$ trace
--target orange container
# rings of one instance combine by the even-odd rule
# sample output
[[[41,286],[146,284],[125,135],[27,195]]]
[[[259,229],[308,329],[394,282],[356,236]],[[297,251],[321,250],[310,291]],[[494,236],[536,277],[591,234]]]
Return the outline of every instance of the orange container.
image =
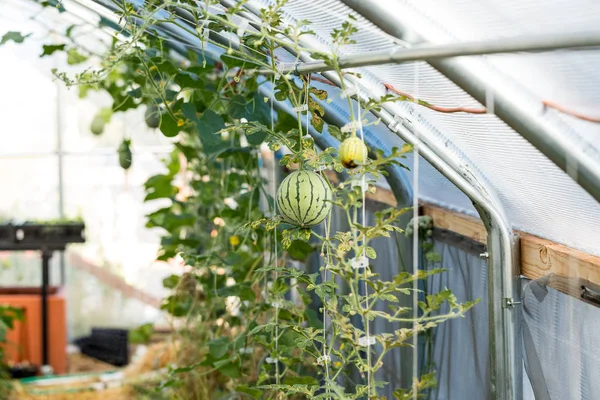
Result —
[[[0,294],[0,304],[5,304],[24,310],[24,321],[16,321],[14,329],[7,333],[6,361],[21,362],[26,360],[35,365],[41,366],[42,362],[41,295],[36,293],[30,294]],[[53,369],[55,374],[61,374],[66,373],[67,361],[66,353],[67,335],[65,298],[62,289],[48,296],[48,348],[49,362]]]

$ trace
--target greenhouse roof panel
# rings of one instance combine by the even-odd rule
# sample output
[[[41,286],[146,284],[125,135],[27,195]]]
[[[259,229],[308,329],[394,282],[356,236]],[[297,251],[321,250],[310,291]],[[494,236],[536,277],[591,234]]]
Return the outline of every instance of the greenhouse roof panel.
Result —
[[[561,170],[505,123],[492,114],[442,113],[418,106],[418,112],[426,117],[427,123],[460,149],[464,154],[483,174],[498,193],[512,224],[517,228],[591,252],[596,252],[593,234],[600,222],[600,205]],[[489,77],[491,81],[498,77],[510,85],[506,87],[518,94],[520,101],[560,128],[582,147],[586,140],[600,148],[599,132],[600,126],[543,106],[543,99],[557,99],[582,113],[595,111],[591,105],[596,103],[597,94],[592,85],[595,61],[600,55],[598,51],[571,52],[557,51],[543,54],[514,54],[474,57],[463,61],[473,65],[475,70]],[[389,1],[390,11],[423,17],[423,33],[431,27],[428,37],[437,42],[446,42],[540,33],[559,25],[556,21],[544,23],[534,30],[525,21],[531,21],[536,9],[536,3],[512,7],[494,2],[398,2]],[[480,109],[485,107],[427,63],[413,62],[404,64],[376,66],[357,69],[367,81],[377,81],[383,94],[383,84],[391,85],[396,89],[438,106]],[[390,48],[400,43],[338,1],[330,0],[309,5],[305,0],[296,0],[288,3],[284,8],[289,18],[312,21],[311,27],[324,45],[328,43],[332,29],[341,25],[350,13],[357,18],[358,33],[353,36],[357,42],[342,49],[345,54]],[[444,190],[438,190],[440,179],[433,176],[421,178],[420,193],[436,203],[470,212],[474,211],[465,201],[463,196],[448,196]],[[595,27],[593,13],[575,11],[573,18],[569,17],[571,26],[562,26],[558,32],[586,31]],[[564,229],[576,220],[581,227],[576,230]],[[422,170],[422,174],[440,175],[431,168]],[[489,30],[480,36],[474,33],[488,26]],[[345,102],[336,97],[336,103],[343,107]],[[547,18],[552,11],[547,11],[540,19]],[[456,14],[462,17],[454,19],[447,16]],[[553,5],[549,9],[566,11]],[[566,10],[579,10],[569,5]],[[407,110],[415,106],[405,103]],[[521,15],[525,12],[531,14],[526,18]]]

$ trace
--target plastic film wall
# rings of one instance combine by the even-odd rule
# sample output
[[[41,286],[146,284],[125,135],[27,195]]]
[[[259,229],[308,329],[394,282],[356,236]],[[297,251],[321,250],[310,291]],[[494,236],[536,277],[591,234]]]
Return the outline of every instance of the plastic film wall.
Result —
[[[525,366],[531,387],[527,400],[564,400],[573,399],[590,400],[597,399],[600,392],[600,325],[600,307],[582,301],[547,286],[550,276],[533,281],[523,281],[523,335]]]
[[[600,205],[563,172],[507,125],[492,114],[479,115],[460,113],[444,114],[405,102],[402,115],[419,114],[424,118],[425,128],[437,132],[441,143],[452,143],[487,179],[500,198],[514,227],[594,254],[600,254],[594,235],[600,225]],[[600,83],[588,66],[595,65],[600,53],[593,51],[573,53],[561,51],[536,55],[515,54],[465,58],[464,64],[492,83],[499,82],[534,113],[541,115],[564,132],[574,146],[597,148],[599,125],[574,118],[542,106],[542,100],[551,100],[570,105],[578,111],[593,113],[587,105],[594,104]],[[582,13],[589,6],[586,1],[512,2],[510,6],[494,0],[480,2],[472,0],[431,2],[388,0],[384,3],[391,13],[404,16],[418,32],[433,42],[440,43],[541,33],[590,30],[597,29],[597,20],[593,11]],[[356,69],[377,95],[385,93],[384,83],[436,105],[480,108],[484,107],[428,64],[419,62]],[[338,0],[311,2],[304,0],[291,0],[284,6],[288,20],[310,20],[320,42],[328,46],[332,29],[341,25],[350,14],[357,18],[358,33],[354,37],[357,43],[340,49],[345,54],[387,49],[401,43],[383,32]],[[475,209],[462,197],[450,198],[435,186],[437,172],[433,172],[432,179],[425,179],[421,189],[435,203],[475,215]],[[543,23],[533,25],[523,15],[534,16]],[[573,220],[578,220],[578,229],[567,229]],[[493,90],[491,90],[489,107],[493,108]],[[341,99],[334,98],[336,102],[343,107]]]

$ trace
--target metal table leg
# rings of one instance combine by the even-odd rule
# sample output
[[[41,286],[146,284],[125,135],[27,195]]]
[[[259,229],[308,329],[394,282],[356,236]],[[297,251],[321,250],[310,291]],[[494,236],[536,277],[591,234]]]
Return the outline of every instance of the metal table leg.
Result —
[[[49,371],[48,336],[48,289],[50,277],[49,276],[49,263],[52,256],[52,251],[42,250],[42,269],[41,306],[42,340],[42,371]]]

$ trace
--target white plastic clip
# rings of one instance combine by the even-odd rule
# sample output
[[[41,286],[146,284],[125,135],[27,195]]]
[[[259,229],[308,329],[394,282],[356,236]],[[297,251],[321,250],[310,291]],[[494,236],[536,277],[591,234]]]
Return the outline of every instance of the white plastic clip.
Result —
[[[324,355],[317,358],[317,365],[322,365],[320,366],[326,365],[331,362],[331,357],[328,355]]]
[[[397,132],[402,124],[402,120],[400,117],[396,116],[393,121],[388,125],[389,129],[393,132]]]
[[[277,309],[281,308],[282,304],[276,301],[274,301],[269,304],[276,309]]]
[[[279,62],[278,62],[276,66],[277,73],[275,75],[275,80],[278,80],[281,76],[282,75],[285,68],[285,63]]]
[[[342,133],[347,133],[352,131],[354,127],[355,130],[360,130],[361,126],[362,126],[361,121],[355,120],[344,125],[341,129]]]
[[[254,352],[254,348],[252,347],[246,348],[248,347],[242,347],[244,348],[240,348],[239,351],[240,354],[253,354]]]
[[[315,169],[316,172],[320,172],[327,169],[328,167],[325,165],[321,165],[316,168]]]
[[[362,193],[365,193],[368,189],[368,184],[365,179],[362,179],[358,180],[352,180],[351,183],[351,188],[358,187],[361,189]]]
[[[368,258],[365,256],[361,256],[357,258],[352,258],[350,261],[351,267],[354,269],[358,269],[365,268],[368,266],[369,262]]]
[[[237,32],[237,36],[241,38],[245,32],[249,24],[249,21],[243,18],[238,26]]]
[[[364,347],[368,347],[374,345],[376,342],[376,340],[374,336],[364,336],[358,339],[358,345]]]
[[[308,104],[304,104],[300,106],[298,106],[293,108],[293,111],[297,112],[301,112],[308,111]]]
[[[356,87],[350,87],[341,92],[340,96],[342,99],[350,97],[358,93]]]
[[[278,358],[267,357],[265,360],[268,364],[274,364],[278,362],[279,361]]]

